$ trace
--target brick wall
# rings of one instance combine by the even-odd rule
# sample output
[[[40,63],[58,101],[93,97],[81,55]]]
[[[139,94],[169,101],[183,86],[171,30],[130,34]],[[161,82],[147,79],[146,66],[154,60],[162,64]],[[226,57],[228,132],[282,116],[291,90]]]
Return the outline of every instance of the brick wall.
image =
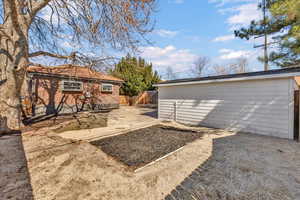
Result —
[[[54,110],[60,105],[62,105],[62,112],[76,112],[77,108],[81,108],[82,104],[87,105],[89,103],[93,103],[93,105],[97,105],[102,108],[105,107],[118,107],[119,103],[119,84],[113,84],[113,92],[105,92],[101,91],[101,81],[95,81],[81,80],[83,83],[83,91],[79,92],[68,92],[62,91],[61,86],[62,79],[51,77],[36,76],[32,78],[27,80],[25,93],[21,95],[25,98],[23,98],[23,106],[28,115],[32,115],[33,105],[35,114],[40,114],[45,113],[50,114]]]

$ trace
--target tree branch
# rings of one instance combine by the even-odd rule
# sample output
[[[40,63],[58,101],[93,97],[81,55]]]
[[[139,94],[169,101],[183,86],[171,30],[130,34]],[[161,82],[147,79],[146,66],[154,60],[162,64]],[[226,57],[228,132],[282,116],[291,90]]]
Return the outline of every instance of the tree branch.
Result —
[[[39,1],[30,1],[31,5],[31,17],[34,18],[37,13],[43,8],[51,1],[53,0],[41,0]]]
[[[35,52],[29,54],[30,59],[32,57],[45,56],[61,59],[74,59],[76,55],[76,53],[73,53],[70,55],[69,56],[56,54],[48,52],[42,51],[39,51]]]

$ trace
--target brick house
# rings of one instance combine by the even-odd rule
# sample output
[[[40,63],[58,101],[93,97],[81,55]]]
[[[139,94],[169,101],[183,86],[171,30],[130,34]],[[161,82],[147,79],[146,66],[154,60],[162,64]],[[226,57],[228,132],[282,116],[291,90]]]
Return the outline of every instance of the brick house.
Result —
[[[23,109],[26,116],[33,116],[37,115],[61,113],[68,113],[77,112],[90,109],[96,110],[101,109],[110,109],[119,107],[119,91],[120,87],[123,82],[121,79],[98,72],[86,67],[71,65],[62,65],[58,66],[49,67],[41,66],[30,66],[27,70],[26,77],[22,93]]]

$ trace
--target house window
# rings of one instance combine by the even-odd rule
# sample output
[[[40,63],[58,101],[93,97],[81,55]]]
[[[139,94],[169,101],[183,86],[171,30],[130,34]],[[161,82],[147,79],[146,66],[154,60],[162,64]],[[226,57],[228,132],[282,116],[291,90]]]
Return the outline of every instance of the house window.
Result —
[[[73,92],[82,91],[83,89],[83,83],[78,81],[62,81],[62,91],[66,91]]]
[[[102,84],[101,91],[104,92],[112,92],[113,90],[113,85],[111,84]]]

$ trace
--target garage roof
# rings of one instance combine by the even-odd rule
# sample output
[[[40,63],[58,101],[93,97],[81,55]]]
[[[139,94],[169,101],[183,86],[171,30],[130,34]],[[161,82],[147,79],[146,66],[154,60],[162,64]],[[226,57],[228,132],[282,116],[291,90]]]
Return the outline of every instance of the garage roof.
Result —
[[[184,85],[191,84],[205,83],[220,82],[232,81],[253,80],[263,79],[278,78],[286,78],[291,77],[300,76],[300,67],[295,67],[291,68],[288,68],[272,70],[264,71],[253,72],[236,74],[225,75],[215,76],[211,76],[196,78],[192,78],[180,79],[165,81],[155,85],[159,87],[162,86]]]

